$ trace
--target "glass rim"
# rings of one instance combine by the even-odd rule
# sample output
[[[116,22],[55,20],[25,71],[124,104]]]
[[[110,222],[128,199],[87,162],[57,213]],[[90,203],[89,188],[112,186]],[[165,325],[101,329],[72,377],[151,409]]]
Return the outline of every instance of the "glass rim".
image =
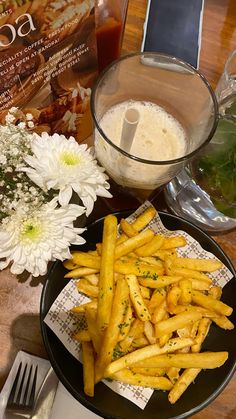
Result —
[[[148,52],[139,52],[135,53],[127,54],[117,59],[110,64],[101,72],[92,88],[90,104],[91,112],[92,116],[95,126],[101,135],[106,141],[110,145],[119,152],[125,156],[135,161],[146,164],[153,165],[169,165],[182,162],[191,158],[207,144],[209,143],[216,130],[219,119],[219,115],[218,104],[216,96],[210,84],[204,75],[190,64],[174,56],[168,54],[156,52]],[[157,57],[157,56],[170,59],[184,66],[200,77],[204,83],[207,89],[212,100],[214,112],[214,121],[211,128],[210,132],[204,142],[200,145],[193,151],[181,157],[169,160],[154,160],[144,159],[140,157],[133,155],[122,149],[111,141],[107,136],[100,126],[96,115],[95,108],[95,98],[96,92],[105,75],[109,71],[114,67],[120,62],[137,56],[153,56]]]

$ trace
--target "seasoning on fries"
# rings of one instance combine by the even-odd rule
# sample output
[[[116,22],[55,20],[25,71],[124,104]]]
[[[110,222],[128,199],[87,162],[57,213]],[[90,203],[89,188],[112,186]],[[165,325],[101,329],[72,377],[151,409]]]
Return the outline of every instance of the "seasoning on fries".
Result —
[[[201,259],[182,257],[178,256],[178,248],[187,245],[185,237],[166,237],[160,234],[155,234],[148,225],[157,212],[150,206],[131,223],[126,220],[121,220],[118,236],[118,222],[114,215],[105,216],[102,243],[96,244],[96,250],[88,252],[73,252],[72,258],[63,264],[69,271],[64,277],[71,278],[78,278],[77,289],[89,297],[92,301],[73,308],[72,312],[85,316],[87,328],[76,333],[75,339],[81,341],[84,364],[84,392],[89,396],[93,396],[95,383],[105,378],[121,381],[129,384],[169,391],[168,399],[171,404],[175,403],[203,369],[221,367],[227,360],[229,352],[201,352],[202,346],[212,324],[226,330],[234,329],[234,325],[228,318],[232,313],[232,308],[220,300],[222,292],[221,288],[213,284],[211,278],[208,274],[223,267],[220,261],[213,259]]]

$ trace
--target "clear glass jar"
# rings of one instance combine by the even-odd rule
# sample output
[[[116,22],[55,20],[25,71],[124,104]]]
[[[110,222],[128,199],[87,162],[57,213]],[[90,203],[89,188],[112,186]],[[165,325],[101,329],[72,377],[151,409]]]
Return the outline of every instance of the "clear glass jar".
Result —
[[[188,219],[201,227],[206,231],[214,233],[227,231],[236,228],[236,50],[234,50],[229,57],[226,63],[224,71],[220,79],[215,92],[218,101],[219,113],[219,122],[215,133],[211,141],[191,162],[182,172],[167,185],[165,193],[166,200],[169,207],[174,213]]]
[[[123,36],[125,24],[128,5],[128,0],[96,0],[96,10],[95,14],[96,22],[96,36],[97,40],[98,60],[98,64],[99,72],[103,70],[106,67],[113,61],[120,57]]]

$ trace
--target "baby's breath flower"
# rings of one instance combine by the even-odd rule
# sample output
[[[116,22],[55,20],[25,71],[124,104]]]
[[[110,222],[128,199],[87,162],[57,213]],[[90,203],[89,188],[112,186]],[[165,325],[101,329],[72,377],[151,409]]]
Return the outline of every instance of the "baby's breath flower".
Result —
[[[27,113],[26,116],[26,120],[29,121],[33,120],[33,115],[29,113]]]
[[[34,128],[34,124],[33,121],[29,121],[28,120],[27,125],[29,128]]]
[[[6,125],[0,125],[0,269],[3,269],[9,265],[12,273],[18,274],[26,270],[36,276],[46,274],[48,261],[58,259],[63,260],[70,257],[69,245],[85,243],[80,234],[85,230],[74,227],[73,222],[84,213],[86,208],[86,216],[92,211],[97,196],[111,196],[107,190],[109,186],[104,170],[98,166],[96,161],[85,145],[78,145],[74,138],[67,139],[63,136],[55,134],[50,137],[46,132],[40,136],[30,131],[34,126],[32,114],[26,114],[25,121],[16,124],[18,108],[12,108],[6,117]],[[69,203],[73,191],[78,195],[84,206],[76,205]]]
[[[6,118],[6,123],[10,124],[14,122],[15,120],[15,116],[12,114],[9,113],[7,114],[5,120]]]

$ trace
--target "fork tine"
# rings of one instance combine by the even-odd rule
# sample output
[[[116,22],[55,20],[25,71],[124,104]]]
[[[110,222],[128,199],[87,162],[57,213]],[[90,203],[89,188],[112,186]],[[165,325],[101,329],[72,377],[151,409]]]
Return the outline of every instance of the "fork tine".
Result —
[[[34,403],[35,396],[36,384],[37,378],[38,364],[35,369],[35,370],[32,386],[29,399],[29,404],[28,402],[29,407],[33,407]]]
[[[27,363],[25,364],[24,369],[22,375],[21,372],[23,365],[21,361],[20,363],[13,384],[7,403],[7,407],[6,408],[10,410],[15,409],[26,412],[32,410],[34,405],[35,398],[36,384],[37,379],[38,365],[34,368],[33,364],[29,367]],[[32,373],[34,369],[34,374]]]
[[[14,398],[16,393],[16,390],[19,378],[21,371],[22,366],[22,362],[20,362],[15,379],[12,386],[10,394],[8,400],[8,404],[12,404],[14,402]]]
[[[28,377],[24,393],[22,404],[25,405],[27,401],[27,398],[29,386],[32,373],[32,366],[31,364],[30,369],[28,375]]]
[[[16,401],[17,404],[20,404],[21,397],[24,381],[27,368],[27,363],[24,368],[23,374],[21,380],[17,396]]]

